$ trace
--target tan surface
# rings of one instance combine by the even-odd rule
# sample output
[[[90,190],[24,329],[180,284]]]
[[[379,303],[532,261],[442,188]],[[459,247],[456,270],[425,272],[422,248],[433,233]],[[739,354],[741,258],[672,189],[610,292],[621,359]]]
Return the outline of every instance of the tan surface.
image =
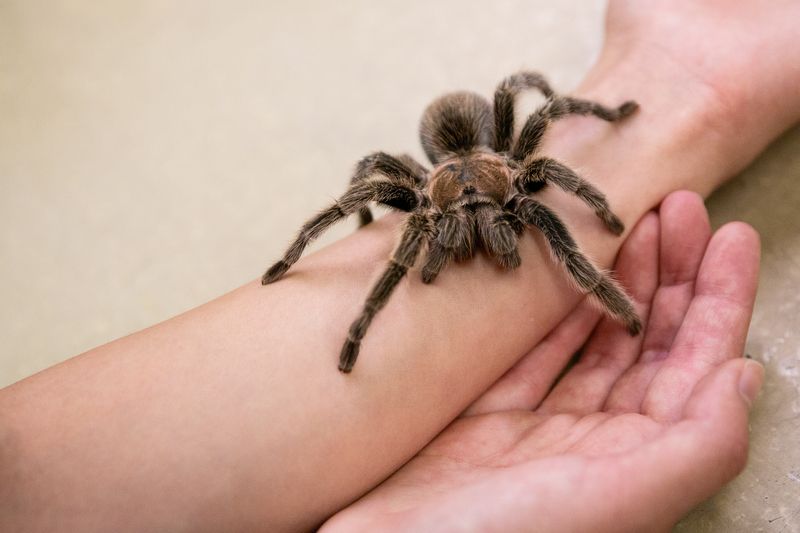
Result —
[[[495,2],[489,11],[483,2],[299,2],[289,3],[227,2],[119,2],[4,0],[0,2],[0,376],[0,387],[94,346],[166,318],[255,278],[309,213],[343,190],[354,162],[370,150],[409,151],[422,157],[416,136],[417,120],[429,99],[447,90],[467,88],[488,94],[501,77],[523,66],[541,69],[563,90],[575,86],[600,46],[603,1]],[[796,211],[800,198],[800,130],[795,130],[773,146],[759,161],[709,201],[715,225],[734,219],[746,219],[762,233],[764,248],[761,287],[748,350],[767,365],[767,384],[754,418],[751,463],[744,475],[717,497],[698,508],[680,527],[688,531],[800,531],[800,339],[796,330],[800,308],[800,223]],[[322,242],[328,242],[353,228],[344,224]]]

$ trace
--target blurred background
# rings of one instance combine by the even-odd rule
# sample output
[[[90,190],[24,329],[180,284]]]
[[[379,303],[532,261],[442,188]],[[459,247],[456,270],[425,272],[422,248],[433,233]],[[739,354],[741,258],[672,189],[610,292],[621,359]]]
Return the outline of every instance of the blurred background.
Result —
[[[435,2],[350,0],[339,2],[174,1],[0,0],[0,386],[7,385],[78,353],[160,321],[217,296],[259,276],[309,214],[343,191],[355,162],[371,150],[408,151],[422,159],[417,137],[418,117],[431,98],[454,89],[469,89],[489,95],[502,76],[524,67],[544,71],[559,90],[575,87],[600,49],[604,1],[594,0],[466,2],[453,0]],[[800,186],[800,130],[795,129],[776,142],[762,157],[708,200],[715,227],[733,218],[747,220],[761,232],[764,246],[761,285],[748,346],[749,353],[767,365],[767,382],[754,416],[751,462],[746,472],[721,494],[698,508],[677,527],[685,531],[800,531],[800,335],[796,328],[800,309]],[[327,234],[320,246],[354,229],[352,221]]]

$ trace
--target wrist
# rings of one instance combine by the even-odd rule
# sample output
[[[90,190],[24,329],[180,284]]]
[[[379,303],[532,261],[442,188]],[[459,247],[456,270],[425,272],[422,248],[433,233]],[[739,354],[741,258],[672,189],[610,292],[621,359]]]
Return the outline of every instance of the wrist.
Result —
[[[607,102],[611,104],[633,99],[640,103],[640,111],[626,123],[621,139],[658,158],[657,167],[676,172],[664,182],[674,185],[667,193],[679,188],[692,190],[706,196],[747,165],[777,136],[795,122],[793,115],[777,110],[767,91],[762,94],[749,88],[747,81],[724,69],[705,68],[699,62],[676,56],[656,43],[632,39],[608,42],[597,61],[574,93],[580,97]]]
[[[631,228],[644,213],[657,205],[670,191],[688,189],[707,196],[740,168],[730,138],[733,119],[724,104],[716,98],[714,89],[678,64],[656,53],[647,54],[640,48],[623,53],[605,52],[572,95],[614,106],[628,100],[636,100],[641,106],[635,114],[617,123],[608,123],[587,117],[569,118],[554,124],[543,148],[546,153],[563,161],[605,193],[615,213]],[[563,213],[568,223],[580,233],[588,232],[583,239],[587,244],[596,243],[599,250],[615,250],[618,245],[588,218],[583,218],[558,191],[547,191],[545,200]],[[607,265],[614,256],[602,253],[595,258]]]

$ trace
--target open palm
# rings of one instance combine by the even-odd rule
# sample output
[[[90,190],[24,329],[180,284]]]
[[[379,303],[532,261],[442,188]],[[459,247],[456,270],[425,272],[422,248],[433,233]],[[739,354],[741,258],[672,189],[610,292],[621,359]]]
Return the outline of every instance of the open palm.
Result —
[[[326,529],[481,530],[613,531],[666,529],[697,503],[717,490],[743,468],[747,447],[747,409],[761,382],[760,366],[741,358],[755,293],[759,254],[757,234],[745,224],[729,224],[713,235],[700,197],[683,191],[666,198],[659,211],[642,219],[624,245],[617,263],[617,272],[632,294],[647,325],[644,336],[632,337],[584,302],[422,451],[381,485],[327,522]],[[580,349],[578,361],[565,372],[572,355]]]

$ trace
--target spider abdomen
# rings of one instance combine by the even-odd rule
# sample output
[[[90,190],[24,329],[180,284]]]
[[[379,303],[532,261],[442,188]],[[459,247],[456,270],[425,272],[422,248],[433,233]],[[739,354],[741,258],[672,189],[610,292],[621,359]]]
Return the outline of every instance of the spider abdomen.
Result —
[[[489,147],[494,135],[491,104],[483,96],[467,91],[461,91],[442,96],[431,103],[425,111],[421,120],[419,133],[422,146],[432,163],[437,164],[450,157],[468,153],[481,146]]]

